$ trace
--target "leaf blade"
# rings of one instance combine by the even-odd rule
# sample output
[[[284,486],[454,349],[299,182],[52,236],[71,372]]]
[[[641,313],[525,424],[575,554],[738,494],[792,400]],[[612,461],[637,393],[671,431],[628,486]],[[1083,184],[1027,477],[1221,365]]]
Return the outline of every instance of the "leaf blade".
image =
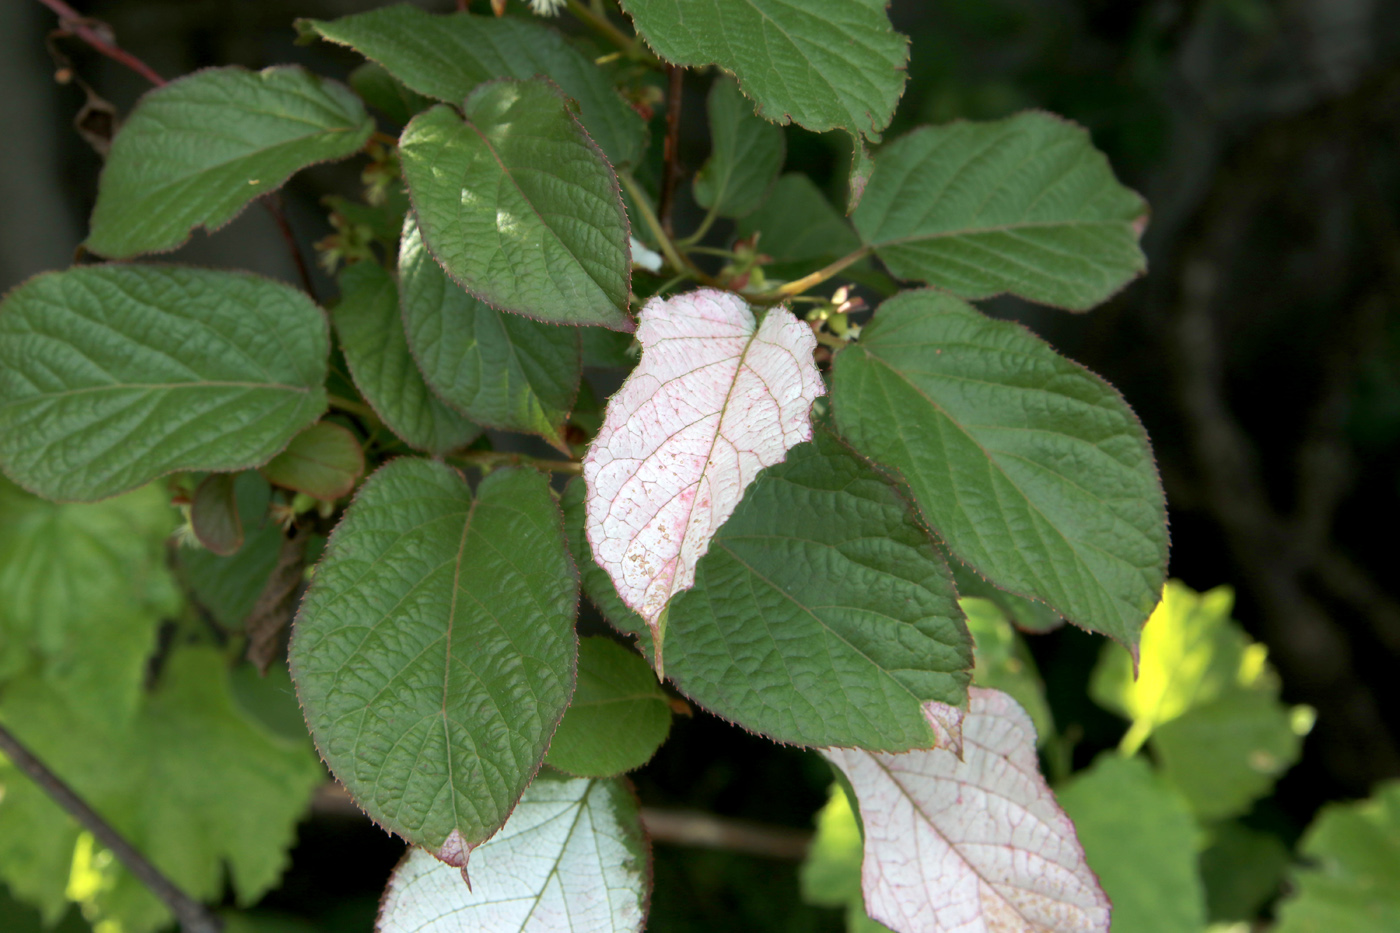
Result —
[[[580,639],[578,681],[573,700],[552,741],[545,764],[576,777],[609,778],[640,767],[646,763],[665,740],[671,724],[671,713],[666,694],[662,691],[648,664],[637,654],[606,638],[591,637]]]
[[[711,153],[693,180],[692,187],[696,201],[701,207],[712,210],[719,216],[734,218],[749,215],[763,202],[782,167],[785,154],[785,140],[780,128],[755,115],[752,106],[732,79],[721,77],[714,82],[707,99],[707,108],[712,144]]]

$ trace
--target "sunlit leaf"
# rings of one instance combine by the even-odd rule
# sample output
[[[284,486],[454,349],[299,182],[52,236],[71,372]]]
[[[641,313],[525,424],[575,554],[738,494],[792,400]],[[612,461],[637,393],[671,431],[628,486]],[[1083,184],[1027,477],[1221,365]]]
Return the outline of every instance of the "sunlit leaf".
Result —
[[[586,513],[586,486],[582,477],[569,480],[559,502],[565,517],[565,527],[573,560],[580,573],[582,590],[610,624],[619,632],[635,637],[638,650],[651,661],[653,653],[651,632],[645,621],[620,598],[610,576],[595,561],[585,533]]]

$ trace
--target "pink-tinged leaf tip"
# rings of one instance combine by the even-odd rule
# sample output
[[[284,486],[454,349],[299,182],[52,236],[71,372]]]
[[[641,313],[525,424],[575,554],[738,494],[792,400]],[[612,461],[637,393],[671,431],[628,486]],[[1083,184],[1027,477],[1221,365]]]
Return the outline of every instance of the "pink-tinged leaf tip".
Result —
[[[969,691],[969,709],[962,722],[963,754],[941,748],[896,754],[829,748],[822,753],[844,772],[856,794],[865,832],[862,886],[868,915],[899,933],[1108,933],[1111,905],[1086,861],[1071,821],[1060,808],[1038,769],[1034,729],[1027,714],[1006,693],[975,687]]]
[[[585,530],[597,563],[610,575],[622,600],[641,615],[653,630],[658,671],[661,664],[661,616],[672,596],[693,585],[696,563],[761,469],[783,461],[789,448],[812,438],[810,407],[825,389],[812,357],[816,341],[810,329],[784,308],[772,308],[758,324],[748,306],[739,296],[709,288],[664,299],[652,299],[642,310],[636,336],[643,349],[640,363],[608,405],[605,421],[582,464],[588,491]]]

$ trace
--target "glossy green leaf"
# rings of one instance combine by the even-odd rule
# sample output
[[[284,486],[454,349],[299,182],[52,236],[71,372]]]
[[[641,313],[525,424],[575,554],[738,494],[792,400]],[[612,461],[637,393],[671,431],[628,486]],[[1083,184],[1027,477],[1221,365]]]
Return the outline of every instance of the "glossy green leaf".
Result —
[[[348,267],[340,276],[342,298],[331,314],[350,371],[364,398],[392,431],[412,446],[436,455],[465,446],[480,434],[480,427],[450,408],[431,391],[411,356],[400,309],[399,290],[392,276],[375,262],[361,262]]]
[[[1164,499],[1144,430],[1115,389],[1063,357],[1020,325],[989,319],[959,299],[932,291],[906,292],[882,304],[856,343],[837,354],[832,395],[837,427],[861,453],[898,472],[911,489],[924,518],[956,556],[999,587],[1043,601],[1074,624],[1106,634],[1133,648],[1163,585],[1168,546]]]
[[[963,597],[958,601],[966,616],[967,625],[974,641],[975,664],[972,676],[973,684],[1006,692],[1018,702],[1031,718],[1037,733],[1037,745],[1043,745],[1054,733],[1053,718],[1045,696],[1045,688],[1030,652],[1001,609],[993,603],[982,598]]]
[[[479,424],[505,430],[538,434],[555,446],[564,449],[564,424],[577,393],[582,372],[578,329],[550,325],[498,311],[464,291],[446,275],[424,245],[412,215],[406,221],[399,254],[399,273],[403,324],[412,353],[428,386],[452,407]]]
[[[39,499],[0,478],[0,683],[33,672],[64,695],[73,708],[113,728],[125,722],[136,708],[160,621],[178,612],[181,602],[165,561],[165,543],[177,520],[163,491],[153,486],[96,504],[58,504]]]
[[[322,421],[307,428],[292,439],[287,448],[266,464],[261,472],[273,485],[303,493],[319,499],[330,500],[349,495],[365,468],[363,451],[359,441],[351,431],[333,422]]]
[[[644,619],[622,601],[610,577],[595,561],[584,530],[586,487],[581,476],[569,480],[561,497],[560,503],[565,519],[565,527],[573,560],[579,571],[583,591],[613,628],[626,635],[635,636],[637,648],[649,661],[653,656],[651,632]]]
[[[440,105],[414,118],[400,138],[403,168],[425,242],[449,275],[479,298],[498,309],[556,323],[598,325],[629,332],[634,326],[628,315],[630,271],[629,227],[614,173],[577,121],[565,97],[544,78],[525,81],[501,80],[479,86],[464,102],[466,123],[451,109]]]
[[[146,93],[116,135],[102,175],[87,248],[112,259],[174,249],[183,243],[196,226],[213,231],[233,219],[251,200],[281,186],[293,173],[314,163],[350,157],[365,144],[374,126],[358,98],[345,87],[294,66],[280,66],[256,72],[233,66],[201,70]]]
[[[677,65],[700,66],[715,64],[736,76],[745,93],[757,103],[763,116],[778,123],[794,122],[818,133],[839,128],[874,139],[889,124],[904,87],[908,39],[893,31],[882,3],[865,0],[807,0],[801,4],[782,0],[622,0],[644,40],[663,58]]]
[[[393,121],[399,124],[406,124],[413,116],[435,103],[432,99],[408,88],[386,69],[374,62],[366,62],[352,71],[348,77],[349,84],[365,102],[381,111]]]
[[[707,108],[711,142],[711,153],[692,181],[696,203],[722,217],[739,217],[749,214],[761,204],[782,168],[785,155],[785,142],[781,128],[756,115],[753,106],[732,79],[721,76],[714,81],[707,99]]]
[[[94,500],[124,492],[174,470],[234,470],[265,463],[324,410],[328,341],[326,318],[303,292],[252,275],[170,266],[105,265],[40,275],[11,292],[0,306],[0,468],[19,484],[50,499]]]
[[[739,221],[736,232],[742,237],[750,237],[756,232],[761,234],[758,245],[759,252],[769,255],[779,262],[811,261],[828,257],[833,259],[857,250],[861,246],[859,238],[849,223],[831,204],[807,174],[790,173],[779,177],[766,201],[753,213]]]
[[[1293,893],[1279,906],[1276,933],[1372,933],[1376,931],[1400,929],[1400,781],[1391,781],[1379,785],[1368,800],[1351,803],[1333,803],[1324,807],[1303,838],[1299,849],[1309,862],[1295,869],[1292,877]]]
[[[847,746],[896,751],[933,746],[936,737],[922,707],[930,700],[965,707],[972,646],[947,568],[892,488],[827,432],[818,431],[815,441],[792,448],[784,462],[764,470],[720,529],[697,565],[694,588],[677,594],[670,603],[667,622],[667,673],[680,689],[710,711],[778,741],[811,746]]]
[[[199,543],[213,553],[225,556],[235,553],[243,543],[244,533],[237,509],[234,474],[216,473],[205,477],[197,486],[190,501],[190,526]]]
[[[1204,890],[1198,874],[1196,858],[1199,828],[1182,798],[1140,758],[1124,758],[1112,752],[1100,755],[1093,765],[1055,793],[1061,805],[1072,820],[1091,868],[1095,871],[1113,906],[1111,930],[1115,933],[1202,933],[1206,924]]]
[[[240,520],[245,530],[245,540],[236,553],[224,558],[203,548],[184,546],[177,551],[177,563],[180,575],[196,602],[211,614],[218,624],[232,631],[241,630],[277,563],[283,537],[281,528],[268,514],[271,487],[255,470],[238,473],[235,484]]]
[[[645,126],[640,116],[625,103],[601,69],[554,30],[529,19],[476,16],[465,13],[433,15],[407,3],[330,20],[300,20],[299,29],[350,47],[383,66],[411,90],[458,107],[479,84],[503,77],[525,80],[545,74],[578,103],[580,121],[615,166],[638,164],[645,146]]]
[[[545,764],[578,777],[609,777],[638,768],[647,762],[665,740],[670,727],[671,713],[668,700],[649,664],[635,652],[605,637],[582,638],[579,645],[577,686],[571,703],[553,738]]]
[[[1117,182],[1105,157],[1094,148],[1086,130],[1044,112],[1026,112],[996,122],[959,122],[916,130],[889,144],[876,155],[874,171],[853,220],[864,241],[873,247],[896,278],[928,282],[971,300],[1009,292],[1030,300],[1074,310],[1087,310],[1110,296],[1146,269],[1146,261],[1137,243],[1148,210],[1140,197]]]
[[[0,719],[180,888],[197,899],[218,900],[230,884],[239,905],[255,903],[282,875],[298,822],[324,774],[308,742],[291,744],[263,733],[234,708],[228,692],[225,658],[210,648],[179,648],[165,661],[159,683],[127,727],[115,730],[74,712],[62,692],[32,679],[9,687],[0,703]],[[86,835],[77,838],[72,820],[8,766],[0,765],[0,840],[11,838],[18,825],[66,839],[73,876],[69,889],[93,920],[130,933],[154,933],[173,919],[161,902]]]
[[[335,531],[295,622],[291,650],[291,669],[313,736],[331,770],[378,823],[462,867],[471,849],[498,830],[537,769],[573,691],[576,649],[573,630],[578,585],[562,533],[562,521],[544,476],[532,470],[508,469],[491,473],[473,493],[458,473],[440,463],[401,457],[369,477]]]

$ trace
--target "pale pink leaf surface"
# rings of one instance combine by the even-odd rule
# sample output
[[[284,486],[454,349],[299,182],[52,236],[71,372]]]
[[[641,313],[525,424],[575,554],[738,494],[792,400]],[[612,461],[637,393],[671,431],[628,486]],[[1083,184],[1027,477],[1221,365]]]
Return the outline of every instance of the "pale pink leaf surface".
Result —
[[[673,594],[693,586],[696,563],[761,469],[783,461],[789,448],[811,439],[810,406],[825,389],[812,357],[816,343],[811,330],[784,308],[770,308],[759,325],[745,302],[733,293],[702,289],[665,299],[653,299],[642,309],[637,337],[643,349],[640,363],[608,405],[605,420],[582,465],[587,486],[586,533],[597,563],[611,576],[620,597],[657,631],[658,620]]]
[[[868,914],[899,933],[1104,933],[1109,930],[1110,904],[1086,860],[1072,823],[1060,808],[1038,769],[1035,732],[1028,715],[1006,693],[974,686],[962,726],[963,754],[940,748],[895,754],[831,748],[822,753],[845,773],[856,793],[865,833],[861,882]]]

